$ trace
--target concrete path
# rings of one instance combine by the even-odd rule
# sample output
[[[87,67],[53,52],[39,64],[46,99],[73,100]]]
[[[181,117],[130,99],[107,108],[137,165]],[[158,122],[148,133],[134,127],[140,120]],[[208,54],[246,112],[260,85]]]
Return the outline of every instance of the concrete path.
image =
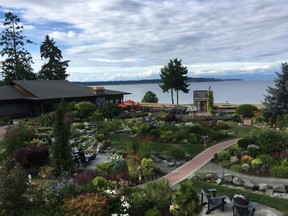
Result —
[[[172,186],[176,185],[182,181],[187,178],[191,178],[193,176],[195,172],[207,163],[214,157],[214,154],[219,152],[224,149],[228,148],[236,143],[238,139],[233,139],[231,140],[225,141],[217,144],[209,148],[202,152],[192,159],[186,163],[164,176],[162,177],[169,180]]]

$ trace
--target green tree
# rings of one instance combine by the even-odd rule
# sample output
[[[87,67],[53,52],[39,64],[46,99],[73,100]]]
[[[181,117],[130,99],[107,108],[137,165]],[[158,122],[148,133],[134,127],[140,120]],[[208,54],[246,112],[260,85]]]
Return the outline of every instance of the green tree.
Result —
[[[249,118],[253,117],[255,112],[259,110],[258,109],[256,106],[249,104],[243,104],[239,106],[236,109],[236,114],[239,115],[243,116],[245,119],[245,117]]]
[[[275,87],[268,87],[267,89],[268,95],[266,95],[264,101],[265,109],[267,113],[271,113],[271,115],[275,117],[280,115],[287,114],[288,112],[288,66],[287,62],[283,63],[281,68],[282,70],[282,74],[276,72],[277,77],[278,77],[275,81]]]
[[[187,67],[182,66],[182,60],[178,60],[177,58],[175,59],[174,60],[174,68],[175,76],[176,78],[172,80],[174,81],[173,86],[176,92],[176,96],[177,104],[179,104],[179,91],[181,91],[184,93],[189,93],[189,89],[188,88],[190,84],[187,83],[188,78],[187,75],[188,71]]]
[[[151,91],[147,91],[144,96],[142,100],[142,102],[151,103],[158,103],[158,99],[156,95],[156,94]]]
[[[53,167],[56,174],[60,174],[62,170],[63,171],[70,171],[72,167],[72,160],[71,149],[69,145],[70,125],[65,122],[65,111],[64,104],[62,101],[61,103],[57,108],[55,118],[55,123],[53,131],[53,135],[55,139],[55,141],[52,145],[51,151],[52,155],[51,161]]]
[[[2,76],[5,83],[8,84],[13,80],[29,80],[36,79],[36,75],[33,71],[31,65],[33,62],[31,54],[24,48],[24,45],[34,43],[30,40],[26,39],[22,32],[23,26],[19,25],[20,19],[17,15],[15,15],[10,12],[5,14],[4,29],[1,34],[0,46],[3,47],[0,53],[2,57],[4,56],[7,58],[1,62]]]
[[[189,84],[187,82],[188,79],[187,74],[188,72],[187,67],[182,66],[182,60],[178,60],[177,58],[173,60],[171,60],[166,66],[165,64],[163,68],[161,68],[160,76],[162,80],[162,83],[160,84],[159,85],[163,92],[168,92],[170,89],[172,105],[173,103],[174,105],[174,90],[176,91],[177,103],[178,105],[179,103],[179,91],[186,93],[190,92],[188,88]]]
[[[69,60],[63,61],[60,60],[64,57],[62,57],[62,53],[60,49],[56,46],[54,40],[49,38],[49,35],[46,35],[45,38],[40,47],[41,59],[45,59],[47,62],[42,67],[38,75],[39,79],[48,80],[64,80],[69,76],[66,72],[66,70],[68,66]]]

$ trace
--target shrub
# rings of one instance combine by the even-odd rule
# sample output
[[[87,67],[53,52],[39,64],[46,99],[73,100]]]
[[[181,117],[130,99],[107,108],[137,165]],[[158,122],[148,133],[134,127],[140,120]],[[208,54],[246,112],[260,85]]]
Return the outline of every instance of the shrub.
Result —
[[[193,188],[193,184],[191,180],[187,179],[180,183],[180,187],[179,191],[173,194],[172,199],[172,207],[177,207],[172,209],[170,205],[170,214],[180,216],[185,215],[193,215],[201,212],[202,208],[200,204],[200,200],[197,191]]]
[[[224,160],[219,163],[222,167],[228,167],[232,165],[233,163],[229,160]]]
[[[140,142],[139,148],[138,149],[138,153],[140,157],[140,158],[144,158],[147,157],[151,148],[151,146],[150,142]]]
[[[247,149],[247,146],[251,144],[255,144],[255,140],[256,141],[253,137],[247,137],[243,138],[239,140],[238,141],[237,143],[239,147],[243,149]]]
[[[29,145],[24,147],[16,149],[13,154],[13,156],[16,162],[22,167],[26,169],[29,169],[34,168],[38,169],[49,162],[49,151],[48,147],[44,146],[41,146]]]
[[[53,167],[51,166],[44,166],[40,167],[38,174],[38,177],[43,178],[51,178],[51,177],[53,174]]]
[[[127,161],[125,159],[121,158],[119,159],[113,160],[112,163],[112,169],[113,173],[112,174],[114,175],[114,179],[118,180],[121,179],[128,179],[128,168]]]
[[[97,177],[92,180],[93,185],[96,186],[99,191],[103,191],[109,189],[114,189],[117,185],[118,184],[114,181],[108,180],[100,176]]]
[[[230,154],[228,150],[223,150],[219,152],[218,155],[218,159],[219,161],[230,160]]]
[[[11,160],[6,161],[0,165],[0,215],[20,215],[21,210],[23,210],[23,207],[27,201],[27,197],[26,195],[28,188],[28,181],[27,174],[22,168],[15,166]]]
[[[74,123],[72,124],[71,125],[71,130],[80,129],[85,129],[85,124],[83,123]]]
[[[243,167],[239,164],[235,164],[231,166],[230,169],[232,171],[238,173],[242,171],[243,169]]]
[[[108,202],[106,197],[98,193],[87,193],[76,196],[68,197],[64,198],[62,207],[63,207],[65,214],[65,216],[84,215],[90,216],[95,215],[103,216],[107,215],[108,216],[109,214],[109,210],[108,212],[109,207]]]
[[[90,183],[92,180],[93,179],[95,178],[96,174],[96,173],[90,170],[84,170],[83,172],[76,176],[75,176],[73,180],[75,184],[82,185]]]
[[[121,111],[117,104],[113,102],[106,102],[103,107],[102,106],[99,110],[101,114],[103,117],[104,118],[110,119],[117,118],[120,114]]]
[[[259,151],[263,154],[270,154],[274,152],[284,151],[288,148],[286,140],[283,135],[282,133],[274,131],[267,130],[262,132],[257,136],[257,139],[256,144],[260,147]]]
[[[185,151],[183,149],[179,148],[173,148],[171,149],[170,149],[168,153],[169,153],[170,156],[176,160],[181,160],[185,158]]]
[[[145,192],[144,189],[135,187],[136,188],[131,189],[131,191],[127,194],[127,198],[129,202],[131,205],[129,212],[133,215],[143,216],[148,209],[153,207],[149,201],[149,197],[148,196]]]
[[[287,166],[283,166],[281,165],[279,166],[274,166],[271,168],[271,172],[272,176],[273,176],[281,178],[288,178],[288,168]]]
[[[257,158],[261,160],[263,163],[264,166],[265,164],[270,166],[276,164],[277,162],[273,157],[267,154],[261,154],[263,155],[259,155]]]
[[[135,180],[138,176],[138,171],[137,167],[138,168],[140,164],[141,163],[140,158],[138,155],[133,154],[129,154],[127,157],[127,161],[129,176],[133,179],[131,180]]]
[[[160,210],[159,210],[156,208],[150,208],[152,209],[148,209],[145,214],[145,216],[161,216],[161,214]]]
[[[11,156],[16,149],[22,146],[23,146],[31,141],[34,135],[32,128],[28,127],[30,126],[22,125],[16,125],[16,126],[9,128],[5,134],[3,138],[3,146],[6,150],[6,154],[7,156]]]
[[[146,179],[151,179],[154,175],[154,163],[152,159],[150,158],[144,158],[141,160],[141,164],[143,176]]]
[[[254,157],[252,157],[248,155],[243,155],[241,158],[241,163],[250,163],[253,158]]]
[[[247,148],[247,154],[254,158],[255,158],[260,154],[259,150],[259,146],[252,144],[253,145],[249,145]]]
[[[95,104],[91,103],[92,102],[82,101],[84,102],[80,102],[75,105],[75,106],[77,110],[77,114],[80,118],[84,119],[90,116],[94,112],[96,108]]]
[[[146,184],[144,189],[149,199],[150,204],[160,210],[164,209],[168,209],[172,195],[172,190],[170,186],[169,180],[163,178],[158,181],[154,182],[150,182]]]
[[[255,112],[259,110],[258,109],[256,106],[249,104],[243,104],[239,106],[236,109],[236,114],[245,117],[243,118],[247,117],[249,118],[253,117]]]
[[[97,169],[101,175],[108,175],[111,171],[112,173],[112,163],[110,162],[103,162],[101,163],[97,163],[96,166]]]
[[[281,166],[285,166],[288,167],[288,158],[284,159],[281,163]]]
[[[219,130],[224,130],[229,129],[229,126],[226,122],[222,121],[217,121],[217,126]]]

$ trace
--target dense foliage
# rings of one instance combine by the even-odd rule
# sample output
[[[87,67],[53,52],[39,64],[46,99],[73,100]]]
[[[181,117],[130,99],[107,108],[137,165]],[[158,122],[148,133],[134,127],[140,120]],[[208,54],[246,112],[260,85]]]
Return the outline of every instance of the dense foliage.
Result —
[[[158,103],[158,99],[156,95],[156,94],[151,91],[147,91],[144,96],[142,100],[142,102],[151,103]]]
[[[259,109],[255,106],[250,104],[243,104],[239,106],[236,109],[236,114],[242,116],[244,118],[250,118],[254,116],[255,112],[259,111],[257,110]]]
[[[28,188],[28,178],[26,172],[22,169],[14,164],[10,159],[0,164],[0,215],[21,215],[21,210],[23,209],[23,205],[27,204],[27,199],[26,195]]]

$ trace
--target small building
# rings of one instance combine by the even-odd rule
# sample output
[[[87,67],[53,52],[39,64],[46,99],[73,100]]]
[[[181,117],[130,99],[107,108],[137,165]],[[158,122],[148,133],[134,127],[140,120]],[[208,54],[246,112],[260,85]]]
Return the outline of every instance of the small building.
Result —
[[[208,96],[208,90],[195,90],[193,93],[193,104],[196,109],[197,112],[207,112]]]
[[[89,101],[101,107],[106,101],[113,101],[117,103],[122,103],[125,95],[130,94],[130,93],[105,89],[104,87],[88,87],[73,83],[66,80],[19,80],[15,81],[12,81],[10,85],[5,85],[0,87],[0,116],[20,117],[29,116],[36,116],[52,110],[63,100],[66,102],[78,101]]]

